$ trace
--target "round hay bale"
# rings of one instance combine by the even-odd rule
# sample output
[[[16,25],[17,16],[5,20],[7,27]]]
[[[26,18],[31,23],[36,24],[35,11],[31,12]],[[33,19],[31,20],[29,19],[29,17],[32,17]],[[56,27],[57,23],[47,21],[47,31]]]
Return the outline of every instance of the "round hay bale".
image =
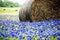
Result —
[[[19,19],[23,19],[23,21],[29,20],[27,19],[28,17],[30,21],[38,21],[49,20],[53,19],[54,20],[59,20],[60,18],[60,0],[35,0],[31,3],[33,4],[29,4],[30,6],[29,8],[27,4],[27,6],[25,5],[24,4],[25,8],[23,6],[24,10],[23,8],[21,12],[23,12],[23,17],[22,14],[20,16],[22,17]],[[31,2],[30,0],[29,2]],[[27,15],[28,15],[28,16],[27,17]]]

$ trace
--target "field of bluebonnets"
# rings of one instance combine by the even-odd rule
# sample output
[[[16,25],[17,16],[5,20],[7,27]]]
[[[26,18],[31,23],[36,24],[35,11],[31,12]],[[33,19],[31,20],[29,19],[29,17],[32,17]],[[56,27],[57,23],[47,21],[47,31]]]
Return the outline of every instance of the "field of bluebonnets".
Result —
[[[48,20],[37,22],[19,22],[18,17],[19,16],[15,16],[11,15],[13,16],[9,15],[2,15],[4,16],[0,15],[0,40],[60,40],[60,21],[56,20]]]
[[[0,20],[0,40],[60,40],[60,21],[54,20],[45,21],[37,22],[22,22],[9,20]]]

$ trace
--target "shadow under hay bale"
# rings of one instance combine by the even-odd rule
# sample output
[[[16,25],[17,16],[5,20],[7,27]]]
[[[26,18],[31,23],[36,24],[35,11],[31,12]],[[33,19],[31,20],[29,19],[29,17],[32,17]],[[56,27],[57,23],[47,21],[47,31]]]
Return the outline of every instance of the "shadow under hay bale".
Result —
[[[23,8],[20,12],[19,15],[19,19],[22,21],[28,21],[26,20],[30,21],[28,20],[33,21],[38,21],[49,20],[53,19],[54,20],[59,20],[60,18],[60,0],[34,0],[31,5],[30,3],[29,2],[31,2],[31,0],[28,2],[30,4],[26,5],[25,4]],[[28,6],[29,5],[30,5],[30,7]]]

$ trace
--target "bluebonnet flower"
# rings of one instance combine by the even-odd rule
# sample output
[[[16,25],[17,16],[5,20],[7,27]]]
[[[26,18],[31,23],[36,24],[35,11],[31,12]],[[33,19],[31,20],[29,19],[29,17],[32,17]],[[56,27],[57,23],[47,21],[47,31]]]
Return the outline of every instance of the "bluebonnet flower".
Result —
[[[23,39],[23,36],[21,35],[19,36],[20,40]]]
[[[60,30],[60,25],[57,25],[57,29]]]
[[[60,38],[57,38],[57,40],[60,40]]]
[[[31,36],[27,36],[27,40],[32,40],[32,37]]]

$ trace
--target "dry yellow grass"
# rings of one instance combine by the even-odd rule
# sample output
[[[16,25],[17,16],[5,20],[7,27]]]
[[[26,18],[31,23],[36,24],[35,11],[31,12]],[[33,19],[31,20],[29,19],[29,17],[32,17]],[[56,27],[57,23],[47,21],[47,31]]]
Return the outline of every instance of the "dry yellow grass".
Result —
[[[0,15],[18,15],[19,13],[19,9],[21,8],[10,8],[4,7],[0,7]]]

